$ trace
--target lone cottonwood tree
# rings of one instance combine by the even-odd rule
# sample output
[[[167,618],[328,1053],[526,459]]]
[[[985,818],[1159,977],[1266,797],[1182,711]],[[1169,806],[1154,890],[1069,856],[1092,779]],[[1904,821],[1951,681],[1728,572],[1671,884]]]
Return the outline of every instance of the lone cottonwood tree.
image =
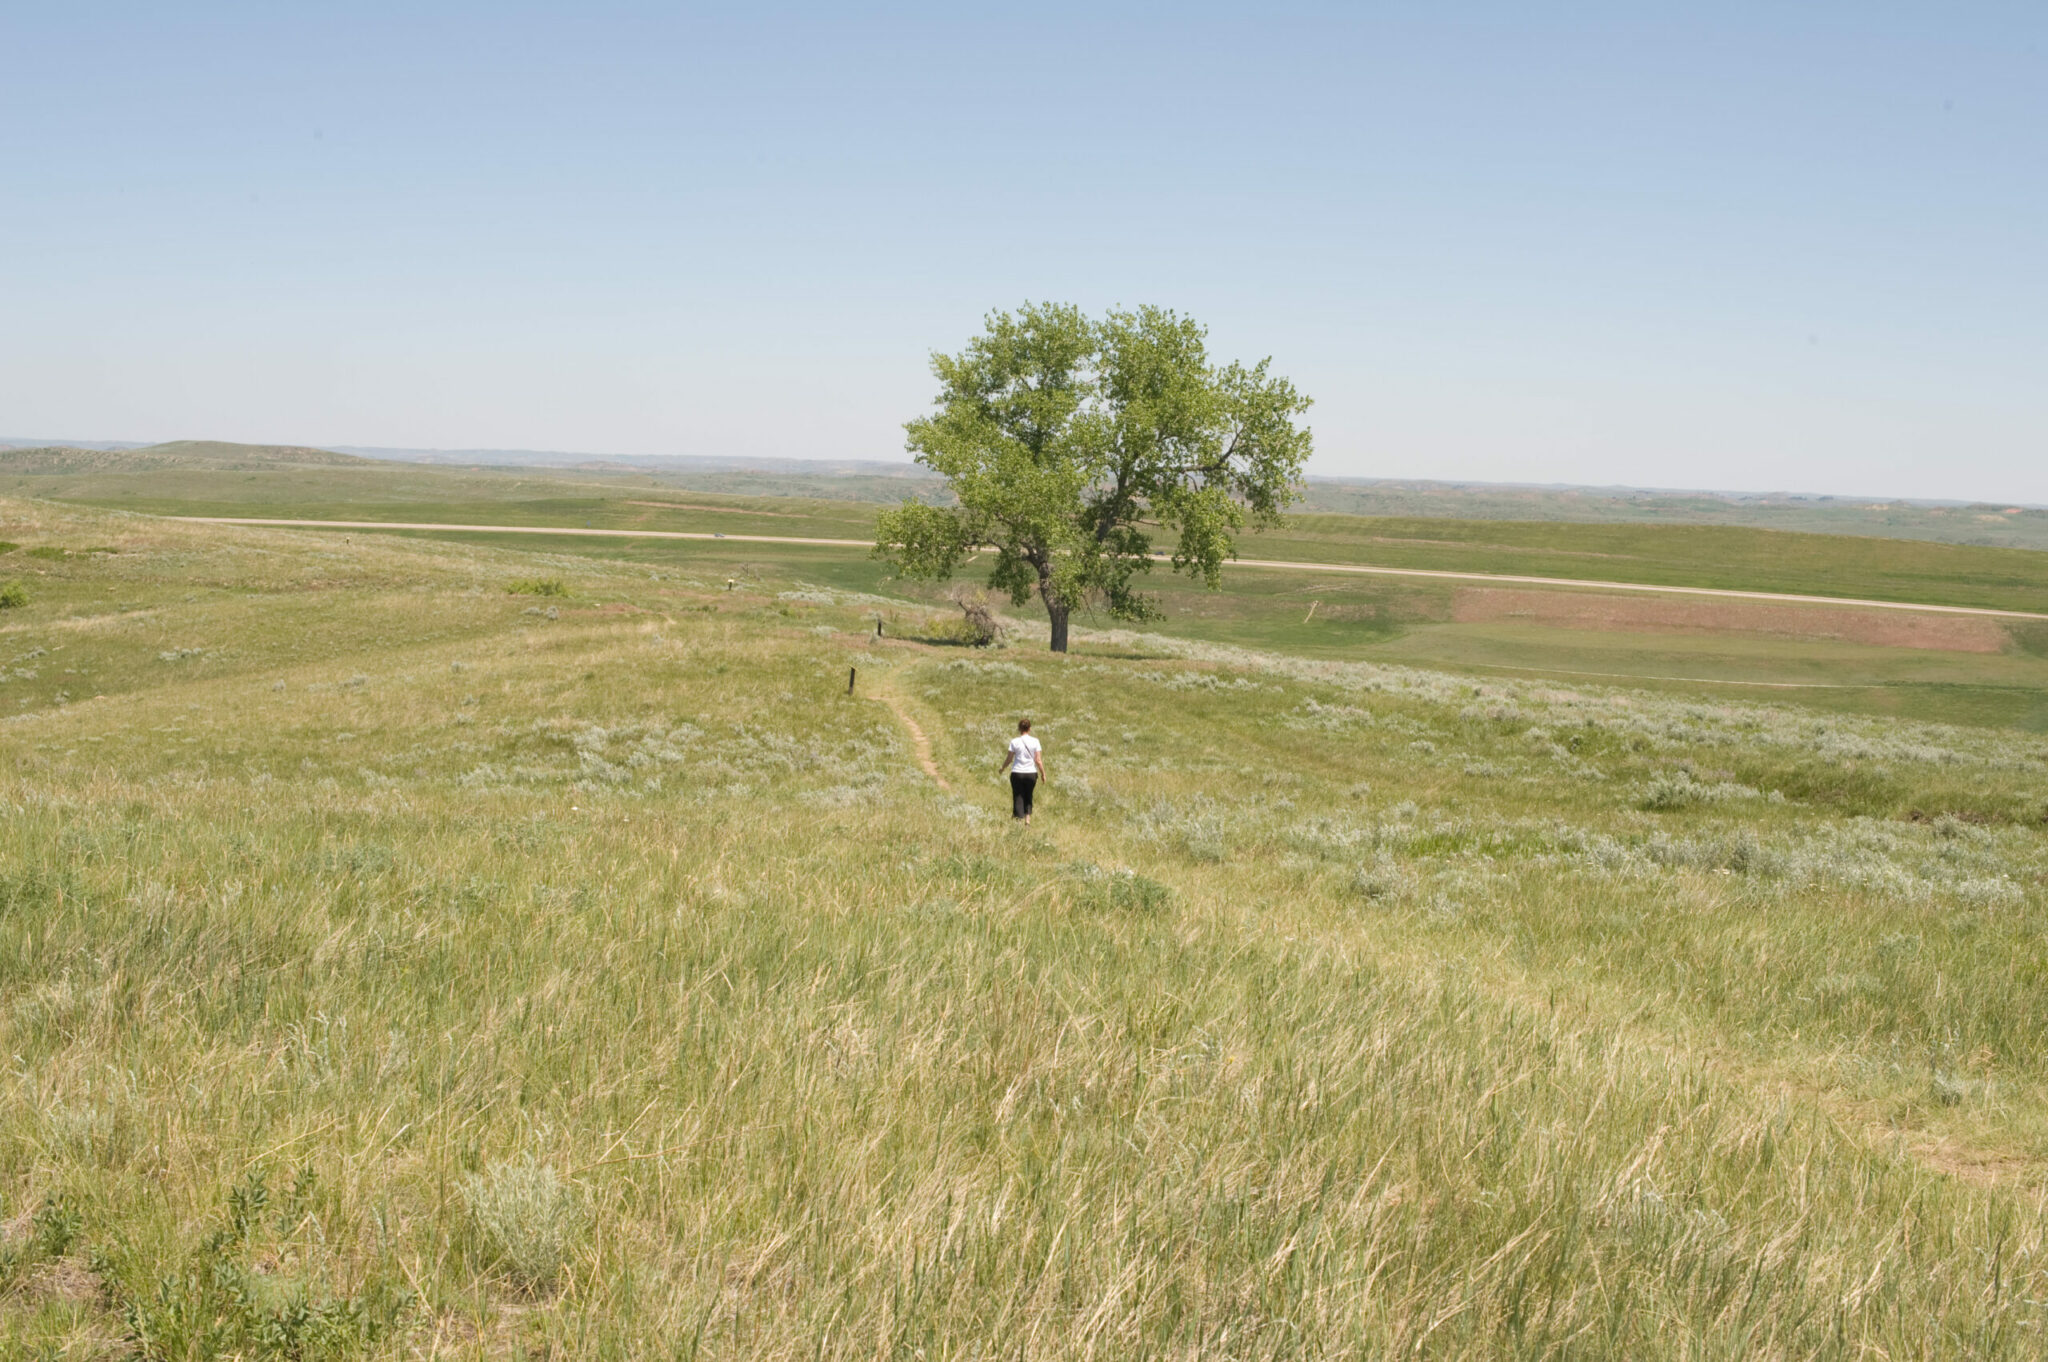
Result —
[[[957,355],[934,354],[932,367],[942,386],[933,414],[907,423],[908,447],[921,463],[946,477],[960,504],[951,508],[908,502],[878,519],[876,550],[912,578],[944,580],[984,545],[995,552],[989,583],[1021,606],[1036,589],[1050,617],[1052,650],[1067,651],[1071,611],[1093,598],[1124,621],[1158,618],[1157,606],[1132,583],[1152,562],[1151,528],[1172,539],[1172,570],[1201,577],[1212,590],[1243,526],[1275,523],[1296,492],[1312,433],[1294,422],[1311,402],[1267,366],[1211,365],[1202,326],[1169,310],[1145,307],[1092,320],[1074,306],[1043,304],[989,316],[986,331]]]

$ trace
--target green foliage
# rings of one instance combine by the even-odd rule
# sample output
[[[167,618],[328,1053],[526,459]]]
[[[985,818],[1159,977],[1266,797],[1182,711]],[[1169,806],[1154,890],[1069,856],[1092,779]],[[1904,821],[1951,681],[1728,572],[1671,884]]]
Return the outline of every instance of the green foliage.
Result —
[[[61,1257],[70,1251],[82,1228],[82,1218],[77,1210],[60,1198],[53,1197],[46,1200],[31,1217],[31,1243],[35,1252],[45,1258]]]
[[[1022,605],[1035,590],[1051,615],[1054,650],[1066,650],[1069,612],[1093,599],[1119,620],[1155,618],[1157,602],[1135,586],[1153,563],[1150,526],[1172,536],[1171,567],[1216,588],[1242,528],[1274,524],[1295,491],[1311,447],[1310,432],[1294,424],[1310,402],[1267,366],[1212,365],[1201,326],[1168,310],[1146,307],[1091,320],[1072,305],[1043,304],[989,316],[987,331],[958,355],[936,355],[932,366],[942,385],[935,414],[907,423],[908,444],[919,462],[945,477],[959,504],[953,508],[908,502],[877,520],[876,550],[914,579],[944,580],[983,544],[996,551],[988,583]]]
[[[0,1231],[0,1293],[17,1283],[28,1270],[68,1254],[78,1240],[83,1227],[83,1219],[77,1209],[61,1196],[52,1195],[44,1199],[28,1218],[26,1235],[16,1239]]]
[[[963,616],[956,618],[936,618],[928,621],[914,633],[906,635],[920,642],[936,645],[981,648],[992,646],[995,637],[984,633],[972,619]]]
[[[37,545],[26,550],[26,557],[44,561],[62,561],[72,556],[68,550],[60,546],[52,545]]]
[[[561,578],[525,578],[514,580],[506,585],[507,593],[542,597],[563,598],[570,594],[567,585]]]
[[[308,1170],[296,1179],[274,1226],[263,1218],[272,1201],[263,1170],[256,1169],[226,1193],[223,1220],[170,1270],[151,1272],[126,1245],[93,1253],[93,1267],[121,1322],[124,1339],[142,1362],[200,1362],[228,1355],[291,1362],[336,1362],[369,1356],[395,1332],[414,1307],[414,1294],[390,1264],[376,1263],[344,1289],[306,1272],[279,1271],[274,1265],[282,1258],[304,1260],[306,1247],[291,1242],[298,1227],[312,1218],[306,1200],[314,1182]]]
[[[25,587],[18,579],[0,585],[0,609],[6,609],[23,607],[29,603],[29,597]]]
[[[0,555],[12,552],[19,548],[19,544],[9,541],[0,540]]]

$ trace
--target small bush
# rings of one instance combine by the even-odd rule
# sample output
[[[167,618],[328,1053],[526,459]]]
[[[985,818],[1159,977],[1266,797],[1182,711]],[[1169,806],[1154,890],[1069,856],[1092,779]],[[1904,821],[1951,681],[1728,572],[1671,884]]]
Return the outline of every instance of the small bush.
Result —
[[[1707,801],[1710,795],[1706,787],[1682,770],[1671,774],[1660,774],[1650,779],[1640,803],[1641,808],[1652,811],[1669,811],[1693,806]]]
[[[965,619],[953,620],[927,620],[923,628],[913,636],[919,641],[929,644],[974,647],[990,646],[975,626]]]
[[[1142,874],[1126,869],[1104,871],[1092,865],[1078,867],[1084,885],[1079,896],[1086,906],[1106,911],[1147,914],[1163,911],[1173,900],[1173,891],[1167,886]]]
[[[544,597],[567,597],[570,593],[564,581],[559,578],[529,578],[515,580],[507,585],[506,590],[508,594],[520,594]]]
[[[1107,906],[1118,911],[1141,912],[1147,913],[1161,911],[1171,903],[1172,890],[1157,881],[1132,871],[1117,871],[1106,878],[1103,897]]]
[[[530,1293],[550,1288],[558,1277],[572,1240],[583,1225],[583,1208],[575,1192],[552,1167],[529,1160],[493,1163],[485,1173],[468,1178],[461,1192],[471,1216],[489,1248],[516,1283]]]
[[[70,1252],[82,1228],[82,1220],[78,1212],[59,1198],[50,1198],[41,1205],[31,1218],[31,1242],[40,1255],[46,1258],[59,1258]]]
[[[25,606],[30,602],[25,587],[18,581],[10,581],[0,587],[0,609],[15,608]]]
[[[0,541],[0,554],[10,553],[21,547],[17,543],[9,541]]]
[[[1406,897],[1414,887],[1412,873],[1387,853],[1383,851],[1377,854],[1372,861],[1359,865],[1354,871],[1350,886],[1352,893],[1373,902],[1391,901]]]
[[[1729,780],[1698,781],[1688,770],[1682,769],[1653,776],[1644,789],[1638,806],[1646,810],[1664,811],[1723,801],[1764,797],[1760,790]]]
[[[70,556],[67,550],[59,546],[49,545],[38,545],[27,550],[27,557],[48,561],[61,561]]]
[[[987,647],[996,643],[1002,634],[1000,624],[990,606],[987,592],[979,589],[957,588],[949,597],[962,609],[964,619],[959,626],[961,642],[974,647]]]

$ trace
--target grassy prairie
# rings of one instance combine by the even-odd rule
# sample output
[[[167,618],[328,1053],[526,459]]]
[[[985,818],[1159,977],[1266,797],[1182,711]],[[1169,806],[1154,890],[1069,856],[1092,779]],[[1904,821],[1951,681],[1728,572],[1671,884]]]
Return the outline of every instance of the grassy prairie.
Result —
[[[2038,550],[2048,549],[2048,508],[1998,504],[1934,505],[1811,495],[1656,492],[1637,489],[1555,488],[1385,480],[1316,478],[1305,484],[1301,510],[1357,517],[1656,525],[1718,525],[1819,534],[1908,539]],[[421,471],[445,487],[450,478],[542,478],[594,486],[641,486],[746,496],[796,497],[893,504],[906,495],[944,497],[944,481],[908,464],[887,472],[824,469],[796,464],[752,470],[715,470],[683,466],[629,467],[595,458],[576,467],[547,468],[526,462],[495,466],[485,462],[438,456],[424,465],[382,461],[383,479],[403,483]],[[140,449],[100,451],[66,448],[0,449],[0,485],[47,495],[147,497],[180,485],[177,473],[208,469],[260,472],[288,463],[296,472],[325,472],[357,460],[327,451],[186,441]],[[326,489],[351,486],[347,481],[319,480]]]
[[[1921,648],[1861,646],[1828,638],[1729,632],[1702,634],[1646,630],[1589,632],[1521,624],[1513,620],[1473,623],[1453,620],[1458,584],[1296,571],[1227,570],[1223,590],[1214,593],[1160,570],[1151,577],[1166,615],[1153,629],[1176,639],[1269,648],[1302,656],[1448,668],[1480,675],[1550,676],[1564,682],[1631,681],[1732,700],[1766,694],[1823,710],[2048,731],[2048,629],[2033,625],[1998,626],[2008,641],[1992,655]],[[708,582],[805,581],[847,592],[887,595],[940,608],[942,589],[891,578],[888,566],[857,551],[806,546],[591,539],[487,534],[391,532],[409,539],[526,550],[571,561],[633,564],[655,573],[693,575]],[[1044,630],[1043,613],[1034,603],[1017,611],[1023,633]],[[1115,622],[1084,613],[1080,618],[1104,628]]]
[[[1299,654],[1456,668],[1484,675],[1551,676],[1567,682],[1608,679],[1738,697],[1764,687],[1819,710],[2048,730],[2048,648],[2042,626],[2014,625],[1995,654],[1841,639],[1825,620],[1806,632],[1746,628],[1738,618],[1709,633],[1666,628],[1587,629],[1461,618],[1457,584],[1245,568],[1229,572],[1223,593],[1203,591],[1160,570],[1151,577],[1168,617],[1158,628],[1184,638],[1267,647]],[[1245,556],[1929,601],[2048,612],[2048,553],[1713,525],[1689,526],[1299,515],[1281,530],[1246,538]],[[361,463],[291,465],[192,457],[125,470],[118,456],[18,456],[0,484],[80,503],[159,513],[697,531],[867,540],[875,506],[835,496],[734,496],[679,487],[664,475],[595,470],[495,470]],[[438,538],[743,579],[761,573],[936,601],[941,593],[887,580],[886,568],[854,550],[438,534]],[[812,478],[802,487],[829,490],[839,484]]]
[[[2048,1309],[2048,749],[2041,738],[1544,681],[1492,680],[1153,634],[1090,634],[1074,656],[940,647],[922,605],[758,561],[729,588],[720,565],[333,534],[224,530],[0,501],[14,555],[32,599],[0,614],[0,1053],[0,1355],[32,1357],[2039,1357]],[[1028,706],[1055,770],[1037,827],[1013,828],[992,770],[999,739]],[[910,720],[949,789],[923,776]]]
[[[1933,541],[2048,550],[2048,508],[2005,504],[1933,505],[1814,495],[1655,492],[1632,489],[1556,488],[1386,480],[1314,480],[1307,485],[1304,510],[1364,516],[1599,523],[1729,525],[1759,529]]]
[[[1631,524],[1304,513],[1290,516],[1285,527],[1244,537],[1243,557],[1715,587],[1977,606],[2048,613],[2048,553],[2030,549],[1719,525]],[[154,466],[130,472],[98,465],[49,473],[26,454],[0,452],[0,490],[149,513],[675,530],[871,539],[877,503],[817,496],[735,496],[668,486],[659,475],[575,470],[475,470],[359,462],[340,466],[219,468],[209,464]]]
[[[1736,526],[1618,525],[1310,515],[1290,516],[1285,527],[1246,539],[1242,556],[1325,562],[1368,562],[1379,565],[1752,590],[2000,608],[2048,614],[2048,553],[2027,549],[1960,545],[1844,535],[1762,530]]]

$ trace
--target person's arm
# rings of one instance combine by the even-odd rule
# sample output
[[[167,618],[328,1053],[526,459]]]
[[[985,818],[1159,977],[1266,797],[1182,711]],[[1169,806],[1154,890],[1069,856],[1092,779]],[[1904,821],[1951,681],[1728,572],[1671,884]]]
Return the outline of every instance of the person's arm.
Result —
[[[1039,779],[1049,783],[1049,775],[1045,763],[1042,744],[1034,750],[1033,754]]]
[[[1004,773],[1010,768],[1013,759],[1011,750],[1007,746],[999,763],[998,774],[1000,775]]]

